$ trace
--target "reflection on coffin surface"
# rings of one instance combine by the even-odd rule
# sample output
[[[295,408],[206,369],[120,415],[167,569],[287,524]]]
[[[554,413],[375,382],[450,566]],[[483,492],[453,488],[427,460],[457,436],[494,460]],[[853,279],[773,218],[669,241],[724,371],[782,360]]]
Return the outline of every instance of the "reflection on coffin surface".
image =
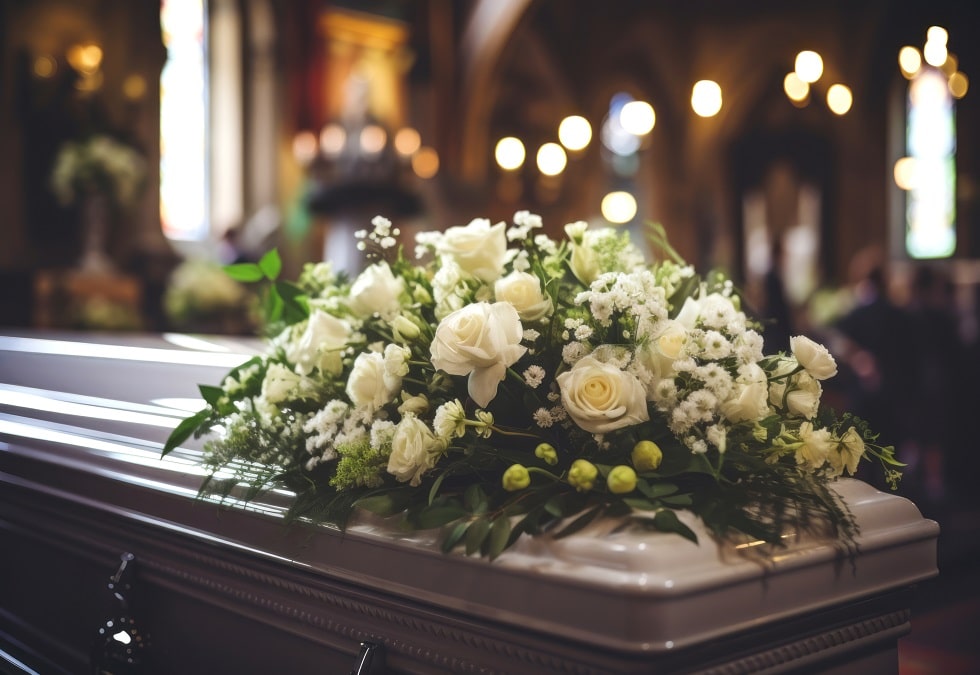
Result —
[[[858,554],[848,558],[828,542],[787,535],[786,547],[760,555],[753,542],[717,543],[699,528],[700,545],[669,534],[617,530],[602,521],[566,539],[525,538],[494,561],[440,553],[435,533],[407,534],[381,520],[361,517],[344,533],[331,528],[282,524],[288,494],[271,494],[255,502],[217,504],[195,498],[203,476],[196,441],[160,459],[161,448],[174,424],[199,405],[197,384],[217,384],[228,368],[261,348],[256,342],[167,336],[115,337],[24,333],[0,338],[0,501],[5,574],[1,575],[0,642],[4,651],[41,672],[86,672],[100,630],[119,602],[107,585],[118,574],[121,554],[134,555],[125,600],[146,644],[147,673],[256,672],[332,673],[361,672],[466,672],[495,673],[784,672],[803,668],[842,672],[897,672],[897,640],[910,630],[909,604],[915,583],[936,575],[936,523],[923,519],[912,503],[849,479],[838,487],[859,522]]]

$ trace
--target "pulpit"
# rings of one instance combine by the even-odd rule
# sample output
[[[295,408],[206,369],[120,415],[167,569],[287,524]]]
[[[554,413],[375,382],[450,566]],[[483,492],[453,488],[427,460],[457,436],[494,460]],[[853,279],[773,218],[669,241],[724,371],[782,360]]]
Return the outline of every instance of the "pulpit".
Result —
[[[162,336],[110,337],[28,332],[0,337],[0,522],[5,573],[0,576],[0,641],[3,649],[39,672],[87,672],[98,645],[117,638],[121,662],[138,656],[146,673],[342,673],[725,673],[815,671],[846,673],[898,672],[897,640],[910,630],[910,600],[917,583],[935,576],[938,527],[908,501],[850,479],[836,485],[860,526],[855,549],[789,531],[781,548],[751,541],[717,542],[692,517],[684,521],[700,535],[698,545],[675,535],[618,528],[617,523],[598,521],[568,538],[526,537],[494,561],[440,552],[436,532],[406,533],[390,521],[361,514],[345,529],[282,522],[289,494],[276,492],[251,501],[212,502],[196,497],[203,476],[197,440],[161,459],[160,450],[174,424],[197,406],[197,383],[217,384],[226,370],[262,347],[250,341]],[[140,631],[116,619],[124,561],[126,608]]]

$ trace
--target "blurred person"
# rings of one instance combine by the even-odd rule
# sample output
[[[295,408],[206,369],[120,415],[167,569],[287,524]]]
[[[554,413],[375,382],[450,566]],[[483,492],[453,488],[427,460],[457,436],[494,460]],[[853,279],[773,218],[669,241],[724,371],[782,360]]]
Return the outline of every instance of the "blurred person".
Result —
[[[879,262],[872,264],[855,288],[854,305],[833,327],[837,334],[836,347],[842,367],[849,371],[847,398],[849,408],[879,431],[881,442],[901,448],[903,440],[909,436],[908,417],[914,413],[908,393],[915,384],[914,369],[910,368],[912,357],[908,315],[889,296],[884,267]]]

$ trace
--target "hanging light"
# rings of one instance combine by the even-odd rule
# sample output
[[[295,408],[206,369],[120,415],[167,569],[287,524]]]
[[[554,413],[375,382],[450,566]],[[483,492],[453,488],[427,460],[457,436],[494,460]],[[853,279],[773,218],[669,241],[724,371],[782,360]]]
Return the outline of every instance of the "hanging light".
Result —
[[[643,136],[651,132],[655,125],[656,117],[654,109],[648,102],[644,101],[635,100],[627,103],[621,109],[619,118],[621,126],[628,132],[638,136]]]
[[[558,138],[562,145],[569,150],[574,151],[578,151],[584,149],[591,142],[592,134],[592,129],[590,124],[586,118],[577,115],[567,117],[562,120],[558,129]]]
[[[562,147],[556,143],[551,142],[543,144],[539,149],[536,158],[538,168],[541,173],[547,176],[557,176],[563,172],[567,164],[567,157]]]
[[[899,52],[899,64],[903,75],[909,80],[916,75],[920,69],[922,64],[922,56],[917,48],[910,46],[904,46]]]
[[[721,110],[722,104],[722,91],[719,85],[715,82],[711,80],[700,80],[693,85],[691,101],[694,112],[700,116],[705,117],[711,117],[717,114]]]
[[[795,60],[795,71],[799,78],[806,83],[811,84],[819,80],[823,72],[823,64],[822,57],[815,51],[806,50],[798,53]]]
[[[618,224],[626,223],[633,219],[637,212],[637,202],[633,195],[628,192],[622,191],[615,191],[607,194],[602,198],[600,209],[604,218],[611,223]]]
[[[845,115],[850,109],[853,102],[853,97],[851,91],[846,85],[840,84],[834,84],[827,90],[827,104],[831,111],[838,115]]]
[[[525,161],[526,153],[524,145],[520,140],[515,137],[503,137],[497,143],[495,149],[495,158],[501,169],[508,171],[512,171],[521,167]]]

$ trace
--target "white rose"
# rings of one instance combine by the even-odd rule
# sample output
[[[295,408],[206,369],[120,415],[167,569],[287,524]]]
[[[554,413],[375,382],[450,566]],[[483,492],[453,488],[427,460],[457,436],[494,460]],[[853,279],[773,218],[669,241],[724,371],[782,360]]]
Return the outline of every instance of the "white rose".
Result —
[[[813,377],[818,380],[824,380],[837,375],[837,363],[826,347],[803,335],[791,337],[790,342],[791,351],[801,366]]]
[[[495,297],[498,301],[507,302],[513,305],[523,321],[535,321],[546,318],[552,313],[553,307],[551,299],[542,293],[540,280],[535,276],[526,272],[514,272],[496,281],[494,288]]]
[[[367,267],[357,278],[351,286],[349,304],[352,311],[361,318],[367,318],[376,313],[387,319],[393,318],[401,308],[398,296],[404,291],[404,283],[402,279],[395,277],[387,263],[382,262]]]
[[[571,247],[571,255],[569,259],[569,266],[574,275],[579,281],[588,286],[597,278],[600,272],[600,266],[597,254],[591,247],[586,244],[579,245],[573,244]]]
[[[301,338],[286,345],[286,355],[290,362],[295,363],[297,372],[306,375],[318,368],[322,372],[337,375],[342,369],[341,352],[345,347],[352,331],[350,324],[321,310],[315,310],[309,318]]]
[[[731,396],[721,404],[721,409],[726,418],[733,422],[750,421],[760,420],[769,413],[769,392],[766,374],[764,370],[756,364],[748,364],[741,369]]]
[[[401,378],[393,378],[386,372],[384,356],[376,352],[365,352],[358,355],[355,361],[347,383],[346,392],[353,405],[360,407],[366,406],[376,409],[390,402],[400,386]]]
[[[448,228],[440,239],[436,247],[438,253],[451,259],[466,272],[485,282],[492,282],[501,276],[507,256],[507,246],[504,222],[491,226],[488,219],[474,219],[466,226],[457,226]]]
[[[811,419],[817,415],[822,393],[822,388],[819,382],[805,371],[797,373],[790,378],[780,378],[771,382],[769,388],[770,400],[774,406],[786,410],[789,414]],[[791,371],[796,368],[795,359],[786,359],[777,369],[775,374],[779,375]]]
[[[645,390],[637,378],[613,365],[600,362],[591,355],[578,360],[571,370],[561,374],[557,379],[564,408],[579,427],[591,433],[604,433],[649,420]]]
[[[671,320],[666,322],[656,335],[651,338],[637,354],[641,364],[645,367],[658,379],[674,376],[674,362],[684,354],[687,338],[687,330],[679,322]]]
[[[481,302],[464,306],[445,317],[438,325],[434,339],[430,347],[432,364],[437,369],[453,375],[469,375],[468,390],[470,396],[480,407],[486,407],[495,396],[500,382],[505,378],[507,368],[517,362],[526,353],[527,348],[520,345],[523,335],[523,330],[517,310],[507,302],[492,303]]]
[[[402,482],[410,481],[411,486],[418,486],[425,471],[433,468],[443,448],[442,444],[435,436],[425,423],[414,415],[408,414],[398,424],[392,438],[392,450],[386,470]]]

